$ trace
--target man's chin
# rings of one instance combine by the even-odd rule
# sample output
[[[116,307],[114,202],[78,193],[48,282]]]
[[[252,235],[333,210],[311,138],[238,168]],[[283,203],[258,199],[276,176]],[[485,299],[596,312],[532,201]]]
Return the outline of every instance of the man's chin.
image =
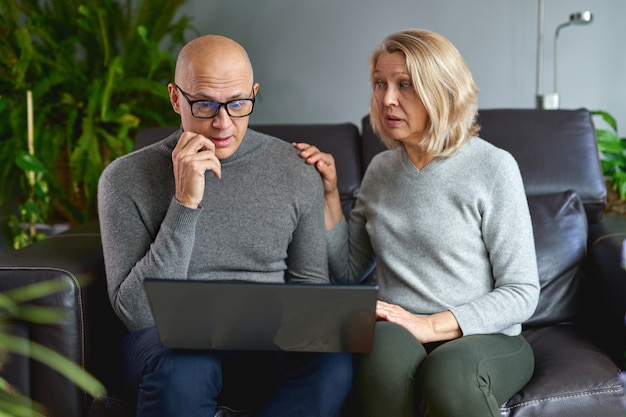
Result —
[[[229,147],[217,148],[216,146],[215,153],[216,157],[220,160],[226,159],[227,158],[233,155],[236,151],[238,147],[234,146],[227,146]]]
[[[234,137],[230,137],[224,140],[217,140],[212,138],[210,139],[213,143],[215,147],[215,153],[218,158],[222,159],[226,158],[230,156],[235,152],[238,147],[237,143]]]

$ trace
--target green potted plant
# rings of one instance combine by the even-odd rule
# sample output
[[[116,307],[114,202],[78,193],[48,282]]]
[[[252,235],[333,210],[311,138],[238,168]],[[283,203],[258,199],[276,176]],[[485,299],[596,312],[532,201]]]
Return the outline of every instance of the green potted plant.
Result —
[[[596,120],[600,119],[602,123],[596,123],[596,132],[598,147],[602,169],[607,183],[607,188],[608,194],[606,211],[621,214],[626,214],[626,137],[619,137],[617,122],[611,114],[602,110],[594,110],[590,112]]]
[[[169,107],[166,85],[171,79],[175,63],[174,51],[184,43],[187,30],[195,30],[187,16],[179,15],[179,9],[187,0],[0,0],[0,97],[0,209],[2,213],[1,225],[5,235],[18,248],[42,236],[31,232],[30,224],[34,221],[46,224],[65,223],[75,225],[96,218],[96,202],[97,180],[108,162],[132,150],[135,132],[142,127],[176,124],[175,115]],[[27,136],[27,91],[32,91],[33,148],[29,150]]]

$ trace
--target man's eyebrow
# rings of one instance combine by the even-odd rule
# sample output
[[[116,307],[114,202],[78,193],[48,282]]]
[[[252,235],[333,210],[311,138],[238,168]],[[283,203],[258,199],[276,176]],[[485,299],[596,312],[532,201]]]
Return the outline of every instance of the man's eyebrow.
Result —
[[[245,93],[241,92],[237,94],[230,97],[228,101],[233,100],[245,98],[248,98],[248,93]]]
[[[219,102],[215,98],[209,95],[199,93],[191,96],[192,99],[196,98],[198,100],[214,101]],[[237,100],[237,99],[248,98],[246,93],[245,93],[240,92],[235,94],[228,97],[226,101]]]

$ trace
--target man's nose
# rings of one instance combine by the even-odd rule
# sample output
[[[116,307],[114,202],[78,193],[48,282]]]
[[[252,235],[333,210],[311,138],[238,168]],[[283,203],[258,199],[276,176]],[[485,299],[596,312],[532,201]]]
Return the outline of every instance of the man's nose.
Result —
[[[213,118],[213,124],[212,122],[213,127],[221,129],[223,129],[231,125],[232,121],[226,110],[225,106],[220,106],[220,108],[217,115]]]

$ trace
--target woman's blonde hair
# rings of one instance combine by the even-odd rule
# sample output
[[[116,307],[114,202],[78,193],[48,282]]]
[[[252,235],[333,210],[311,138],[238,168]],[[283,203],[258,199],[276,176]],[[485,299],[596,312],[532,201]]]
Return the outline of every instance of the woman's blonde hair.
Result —
[[[470,137],[478,134],[479,128],[476,119],[478,108],[478,90],[471,73],[460,53],[447,39],[440,35],[426,30],[411,29],[388,35],[373,53],[370,60],[370,75],[374,84],[373,74],[379,57],[383,52],[391,53],[398,52],[404,54],[407,70],[411,79],[412,85],[425,108],[428,115],[427,127],[421,144],[422,150],[435,156],[450,156],[467,142]],[[386,137],[380,128],[382,120],[373,96],[370,103],[370,121],[375,132],[379,135],[386,146],[391,149],[402,145],[399,141]]]

